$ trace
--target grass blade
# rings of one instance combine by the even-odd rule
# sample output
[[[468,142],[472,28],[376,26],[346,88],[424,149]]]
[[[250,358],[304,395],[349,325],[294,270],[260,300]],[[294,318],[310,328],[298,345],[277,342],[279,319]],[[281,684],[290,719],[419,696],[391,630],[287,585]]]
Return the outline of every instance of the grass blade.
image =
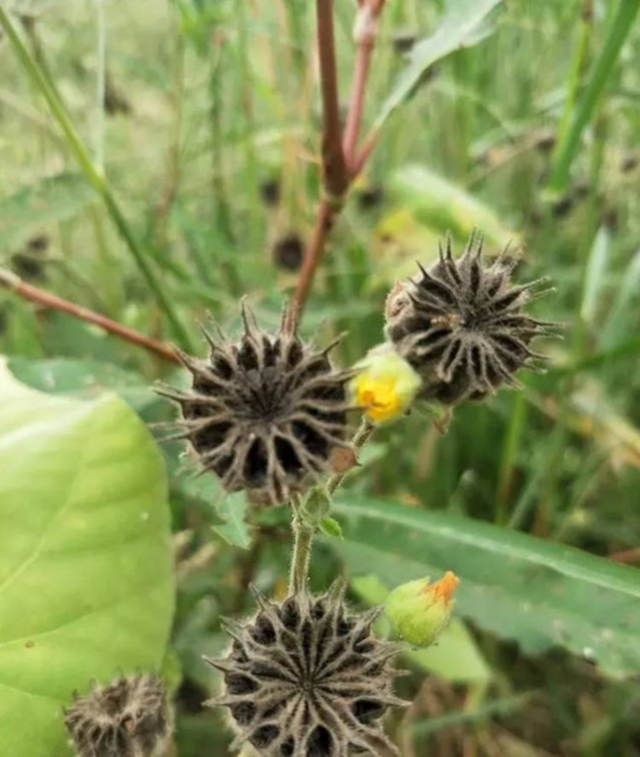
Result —
[[[614,68],[615,64],[640,8],[640,0],[621,0],[609,28],[603,48],[590,73],[583,96],[577,103],[570,126],[560,140],[553,155],[551,176],[548,189],[553,193],[560,193],[566,190],[568,184],[570,169],[579,147],[581,135],[594,114],[596,105]]]
[[[371,574],[373,565],[378,576],[390,587],[423,576],[435,577],[444,570],[452,570],[461,577],[458,606],[460,612],[485,629],[505,638],[516,638],[526,653],[539,653],[554,646],[560,646],[600,665],[602,669],[616,675],[640,673],[640,636],[635,621],[640,593],[640,571],[579,550],[468,518],[405,507],[392,503],[350,495],[336,501],[334,511],[343,526],[345,541],[331,543],[343,555],[354,574]]]
[[[501,4],[503,0],[457,0],[448,4],[448,10],[440,26],[433,35],[419,42],[411,53],[408,65],[400,75],[391,93],[385,102],[375,124],[375,131],[379,130],[388,117],[409,97],[425,72],[437,61],[460,49],[473,46],[487,37],[492,28],[486,23],[490,13]]]
[[[95,191],[102,197],[112,221],[122,236],[140,271],[154,295],[159,306],[165,314],[171,326],[174,336],[182,346],[188,348],[191,340],[188,332],[182,324],[170,298],[164,289],[147,259],[144,251],[132,231],[104,175],[96,168],[71,119],[67,110],[38,64],[34,59],[18,34],[7,12],[0,6],[0,26],[5,32],[13,48],[20,63],[38,92],[42,95],[61,129],[80,168]]]

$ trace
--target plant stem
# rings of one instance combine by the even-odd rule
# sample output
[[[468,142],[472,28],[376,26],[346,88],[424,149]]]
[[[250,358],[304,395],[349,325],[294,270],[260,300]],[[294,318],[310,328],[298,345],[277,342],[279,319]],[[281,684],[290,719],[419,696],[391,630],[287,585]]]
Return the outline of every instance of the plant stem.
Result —
[[[292,528],[294,536],[294,544],[291,567],[290,584],[290,593],[295,594],[305,589],[308,579],[312,544],[316,529],[316,527],[309,524],[301,517],[299,511],[294,511],[294,515],[292,523]]]
[[[295,593],[304,589],[307,583],[310,563],[312,544],[318,526],[311,514],[302,512],[300,500],[291,504],[294,513],[292,521],[292,529],[294,536],[294,546],[291,566],[290,585],[290,593]],[[352,446],[359,451],[367,442],[375,429],[364,417],[361,424],[352,441]],[[326,487],[326,491],[330,498],[335,493],[346,477],[346,473],[340,473],[330,477]]]
[[[593,28],[593,0],[583,0],[583,5],[578,38],[574,52],[567,87],[563,112],[557,131],[556,144],[565,142],[571,123],[573,113],[583,80]]]
[[[378,24],[377,15],[372,6],[367,3],[361,6],[357,19],[355,34],[358,47],[357,51],[349,112],[345,129],[344,144],[345,159],[350,172],[352,174],[355,154],[364,108],[365,97],[372,55],[375,45]]]
[[[337,203],[333,205],[325,195],[320,203],[314,228],[307,245],[301,270],[293,298],[293,308],[298,313],[297,321],[301,315],[312,287],[315,275],[323,255],[326,243],[341,208]]]
[[[364,417],[352,441],[353,446],[356,450],[360,450],[367,442],[376,428]],[[327,492],[331,497],[340,486],[344,480],[348,472],[344,472],[332,476],[329,480],[327,486]]]
[[[335,41],[333,18],[333,0],[316,0],[318,39],[318,49],[320,64],[323,113],[322,161],[324,187],[330,197],[341,198],[348,188],[349,178],[342,143],[342,129],[340,117],[339,90],[338,86]]]
[[[165,314],[179,343],[184,347],[189,348],[191,342],[188,331],[184,328],[170,299],[149,263],[141,246],[132,232],[103,174],[94,164],[73,123],[62,101],[48,81],[41,68],[23,43],[6,11],[0,6],[0,25],[7,35],[21,64],[35,86],[47,103],[55,119],[58,123],[79,166],[94,189],[102,198],[115,225],[123,238],[137,265],[155,297],[158,304]]]
[[[313,232],[307,245],[302,268],[293,297],[293,305],[300,315],[304,309],[317,271],[325,251],[327,241],[344,204],[344,198],[357,174],[362,170],[374,147],[376,140],[370,140],[356,156],[357,139],[361,124],[371,59],[375,43],[377,28],[377,19],[384,6],[384,0],[363,0],[359,9],[356,30],[358,47],[354,79],[344,141],[340,122],[335,43],[333,27],[333,0],[316,0],[318,39],[323,107],[322,167],[325,194],[319,203]]]
[[[152,352],[163,359],[175,363],[180,363],[173,348],[169,345],[142,334],[104,316],[56,296],[23,281],[15,274],[0,267],[0,286],[13,291],[22,298],[36,303],[46,308],[66,313],[74,317],[97,326],[118,337]]]
[[[293,298],[293,309],[301,314],[312,286],[316,271],[320,263],[326,246],[326,242],[342,206],[342,199],[349,185],[349,176],[342,145],[342,129],[340,121],[335,42],[333,22],[333,0],[316,0],[318,40],[323,108],[322,162],[324,194],[319,204],[314,229],[306,248],[302,267]]]

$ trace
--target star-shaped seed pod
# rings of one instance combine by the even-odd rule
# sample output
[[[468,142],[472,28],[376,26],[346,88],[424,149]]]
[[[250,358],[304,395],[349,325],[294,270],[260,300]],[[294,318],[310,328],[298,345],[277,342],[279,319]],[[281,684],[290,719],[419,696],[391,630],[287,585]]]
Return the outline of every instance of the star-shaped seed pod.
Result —
[[[351,612],[344,604],[345,583],[338,581],[325,595],[313,596],[301,591],[278,605],[257,595],[258,613],[247,624],[230,623],[226,629],[234,639],[226,658],[207,661],[223,672],[226,692],[206,705],[227,707],[238,735],[231,748],[238,749],[249,743],[261,757],[347,757],[353,754],[374,755],[399,753],[382,729],[381,718],[390,707],[408,704],[393,694],[393,681],[401,673],[393,668],[392,659],[401,646],[376,639],[371,627],[382,608],[359,614]]]
[[[420,397],[452,406],[467,399],[480,400],[494,393],[502,385],[519,386],[514,374],[522,367],[537,369],[535,360],[544,360],[545,356],[531,350],[530,343],[537,337],[550,335],[558,331],[560,324],[533,318],[524,312],[525,305],[550,291],[545,278],[522,285],[511,284],[511,274],[517,262],[507,257],[506,250],[490,265],[483,264],[483,240],[480,234],[473,233],[461,258],[454,259],[450,237],[440,251],[439,260],[427,269],[420,266],[420,275],[396,287],[389,296],[386,311],[387,335],[399,353],[422,376],[423,384]]]
[[[122,678],[105,687],[97,687],[87,696],[81,698],[76,695],[73,705],[65,711],[65,725],[79,757],[154,757],[162,753],[172,732],[172,721],[166,691],[162,683],[153,675],[139,675],[134,677]]]
[[[227,492],[246,491],[255,503],[270,505],[288,502],[292,495],[301,493],[329,468],[333,454],[341,448],[351,449],[348,442],[347,411],[352,407],[346,400],[345,384],[353,375],[352,371],[334,371],[328,356],[339,339],[320,352],[301,340],[292,324],[290,312],[286,312],[279,330],[275,335],[268,335],[258,326],[250,309],[243,301],[242,310],[245,332],[238,342],[232,343],[218,329],[215,338],[205,332],[210,348],[210,356],[204,361],[179,352],[179,357],[192,376],[192,389],[186,393],[160,389],[161,394],[177,402],[182,412],[181,431],[175,438],[184,438],[190,442],[203,469],[217,474]]]

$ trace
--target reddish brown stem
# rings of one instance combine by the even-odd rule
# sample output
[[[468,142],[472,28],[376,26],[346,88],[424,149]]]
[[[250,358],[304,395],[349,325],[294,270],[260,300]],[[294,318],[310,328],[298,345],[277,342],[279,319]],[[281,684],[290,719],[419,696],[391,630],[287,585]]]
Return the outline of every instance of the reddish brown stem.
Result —
[[[372,153],[377,143],[378,133],[374,131],[372,131],[365,140],[360,150],[353,160],[351,167],[351,176],[353,180],[360,174]]]
[[[118,337],[152,352],[163,359],[175,363],[179,362],[176,353],[170,345],[146,336],[106,317],[51,294],[41,289],[22,281],[18,276],[9,271],[0,269],[0,285],[14,292],[24,299],[34,302],[45,308],[51,309],[66,313],[85,322],[93,324]]]
[[[318,210],[315,226],[306,248],[302,267],[293,298],[292,308],[296,314],[296,320],[298,323],[311,288],[318,267],[322,258],[328,236],[340,211],[339,205],[333,205],[328,198],[324,197],[321,201]]]
[[[316,0],[318,31],[318,42],[324,118],[323,133],[322,162],[325,194],[318,207],[314,229],[306,249],[302,268],[293,297],[292,308],[298,322],[303,311],[326,246],[327,239],[342,209],[344,197],[356,175],[361,171],[373,148],[374,143],[356,155],[356,146],[362,118],[371,59],[377,31],[377,20],[386,0],[361,0],[356,33],[358,44],[356,66],[346,129],[343,142],[340,120],[332,0]]]
[[[344,147],[345,158],[350,171],[351,171],[363,114],[366,87],[373,48],[373,41],[361,42],[358,49],[352,94],[351,105],[345,130]]]
[[[349,177],[342,145],[342,129],[341,125],[333,17],[333,0],[316,0],[318,40],[323,108],[323,127],[322,156],[324,184],[329,195],[339,198],[344,194],[349,184]]]
[[[364,105],[371,61],[377,35],[378,17],[382,9],[382,3],[375,3],[371,1],[362,3],[358,14],[354,34],[357,45],[357,50],[350,104],[344,140],[344,152],[347,165],[351,174],[361,124],[364,110]]]

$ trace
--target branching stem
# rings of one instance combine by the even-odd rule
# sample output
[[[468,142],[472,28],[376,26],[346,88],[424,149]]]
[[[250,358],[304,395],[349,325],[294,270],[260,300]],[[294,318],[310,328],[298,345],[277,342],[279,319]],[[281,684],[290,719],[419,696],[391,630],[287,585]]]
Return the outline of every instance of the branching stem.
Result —
[[[66,313],[78,319],[97,326],[107,332],[138,346],[145,348],[165,360],[175,363],[179,362],[174,350],[169,344],[151,338],[125,326],[102,315],[52,294],[23,281],[15,274],[5,269],[0,268],[0,286],[10,290],[25,299],[34,302],[43,307]]]
[[[293,305],[300,315],[304,309],[318,268],[322,260],[330,234],[343,207],[345,197],[356,176],[361,172],[375,145],[375,139],[370,139],[358,153],[357,145],[363,114],[371,61],[377,35],[378,19],[384,7],[384,0],[361,0],[355,27],[355,36],[357,47],[354,78],[345,131],[343,137],[340,119],[335,42],[333,28],[333,0],[316,0],[318,31],[318,47],[323,105],[322,165],[324,188],[324,194],[319,203],[313,232],[308,242],[301,271],[293,297]]]

